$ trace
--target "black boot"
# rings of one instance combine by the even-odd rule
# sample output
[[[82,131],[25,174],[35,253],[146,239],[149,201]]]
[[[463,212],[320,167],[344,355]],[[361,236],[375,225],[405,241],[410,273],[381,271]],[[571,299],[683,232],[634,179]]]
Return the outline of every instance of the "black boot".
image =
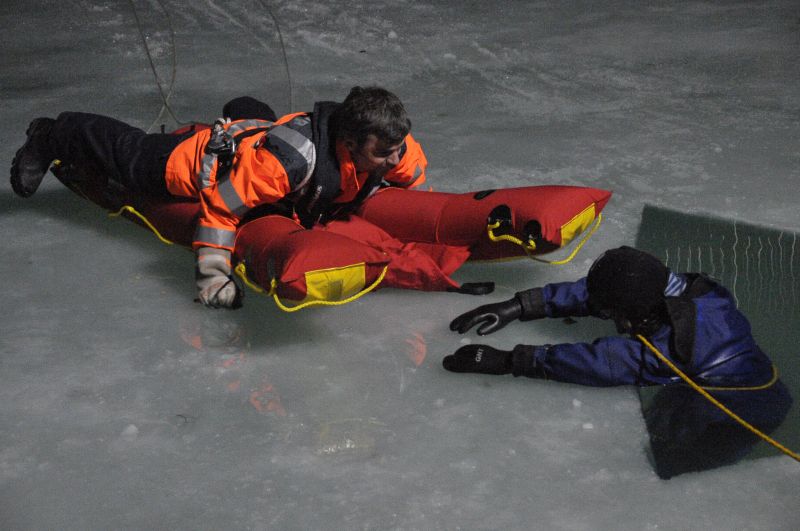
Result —
[[[30,124],[26,133],[27,139],[24,145],[17,151],[12,163],[10,181],[14,192],[21,197],[28,197],[34,194],[43,180],[45,174],[54,158],[51,154],[47,139],[55,120],[48,118],[36,118]]]

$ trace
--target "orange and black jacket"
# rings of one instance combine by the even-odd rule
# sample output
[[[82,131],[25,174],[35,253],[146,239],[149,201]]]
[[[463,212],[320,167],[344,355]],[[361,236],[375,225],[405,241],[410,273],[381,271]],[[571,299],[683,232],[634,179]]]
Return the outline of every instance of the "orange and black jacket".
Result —
[[[404,140],[400,162],[381,179],[356,171],[348,151],[341,142],[331,142],[327,132],[328,118],[337,104],[330,102],[316,103],[312,113],[297,113],[286,115],[273,122],[262,120],[238,120],[222,126],[226,133],[235,140],[235,150],[228,158],[206,150],[213,130],[199,131],[179,144],[168,158],[165,176],[167,189],[172,195],[200,199],[201,209],[192,247],[212,247],[233,250],[237,225],[251,210],[265,205],[288,204],[291,211],[307,227],[339,210],[358,203],[380,186],[416,187],[424,182],[427,161],[420,145],[409,134]]]

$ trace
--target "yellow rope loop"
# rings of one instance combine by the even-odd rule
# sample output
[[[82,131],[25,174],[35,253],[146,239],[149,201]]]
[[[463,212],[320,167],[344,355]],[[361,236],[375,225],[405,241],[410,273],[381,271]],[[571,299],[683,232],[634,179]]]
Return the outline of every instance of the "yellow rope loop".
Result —
[[[580,250],[588,240],[598,229],[602,220],[602,214],[598,213],[594,224],[590,230],[585,234],[567,257],[559,260],[546,260],[533,255],[532,253],[536,250],[536,244],[533,239],[529,239],[526,245],[521,239],[511,235],[495,235],[493,231],[501,226],[501,222],[492,223],[487,225],[487,232],[489,237],[492,242],[508,241],[522,247],[528,257],[536,261],[552,265],[563,265],[573,260]]]
[[[285,305],[279,298],[277,294],[277,279],[273,278],[270,283],[270,288],[268,291],[254,283],[247,277],[245,262],[240,262],[233,270],[246,286],[258,293],[268,296],[272,296],[276,304],[281,310],[291,313],[307,307],[320,305],[331,306],[342,305],[354,301],[369,292],[374,290],[383,280],[388,270],[388,265],[384,267],[379,277],[370,286],[348,298],[340,301],[330,301],[318,300],[305,302],[292,307]]]
[[[536,249],[536,244],[531,238],[526,245],[521,239],[511,235],[495,235],[493,231],[501,226],[501,222],[498,221],[487,225],[487,232],[489,239],[493,242],[508,241],[514,244],[521,246],[528,254]]]
[[[121,216],[123,212],[130,212],[136,216],[157,236],[159,240],[168,245],[174,244],[175,243],[163,237],[153,224],[143,215],[136,210],[131,205],[124,205],[118,212],[108,214],[109,217],[116,217]]]
[[[691,387],[742,426],[779,450],[785,454],[800,462],[800,455],[787,448],[759,430],[737,415],[712,396],[703,388],[694,382],[645,338],[640,334],[635,336],[663,362]],[[749,389],[747,388],[732,388],[735,389]],[[777,373],[775,373],[775,379],[777,379]],[[751,388],[752,391],[757,388]]]
[[[234,269],[234,271],[247,287],[258,293],[263,293],[266,291],[264,289],[253,282],[248,278],[246,271],[246,267],[244,262],[240,262]]]
[[[585,234],[570,254],[565,259],[548,261],[537,257],[531,256],[532,259],[543,263],[545,263],[552,265],[562,265],[568,263],[573,259],[588,240],[598,229],[602,220],[602,213],[598,213],[594,224],[590,231]]]
[[[380,275],[370,286],[348,298],[338,301],[315,300],[304,302],[292,307],[286,305],[280,301],[276,291],[277,283],[276,279],[273,279],[271,289],[269,294],[273,296],[276,304],[281,310],[291,313],[312,306],[337,306],[346,304],[355,300],[375,289],[383,280],[388,270],[388,265],[383,268]]]
[[[772,370],[773,374],[771,379],[766,383],[760,386],[744,387],[729,387],[707,386],[701,386],[708,391],[757,391],[767,389],[776,383],[779,377],[778,368],[773,363]]]

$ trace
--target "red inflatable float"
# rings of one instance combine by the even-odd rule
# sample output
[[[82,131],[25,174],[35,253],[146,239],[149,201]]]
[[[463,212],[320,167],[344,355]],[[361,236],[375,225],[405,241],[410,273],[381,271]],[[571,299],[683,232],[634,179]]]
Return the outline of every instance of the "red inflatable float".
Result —
[[[611,192],[594,188],[552,185],[502,189],[460,194],[420,191],[389,188],[381,190],[366,201],[357,213],[368,221],[388,231],[401,241],[466,246],[470,249],[470,259],[497,259],[528,255],[543,254],[565,246],[594,222],[610,198]]]
[[[319,304],[343,304],[379,286],[430,291],[463,290],[450,276],[467,260],[503,259],[530,256],[534,258],[564,247],[583,233],[589,234],[596,228],[611,192],[595,188],[572,186],[531,186],[459,194],[386,188],[367,199],[356,212],[347,218],[305,229],[294,219],[276,215],[268,215],[247,221],[239,227],[233,257],[237,274],[253,289],[273,296],[280,307],[288,311]],[[105,183],[71,176],[68,168],[54,167],[53,171],[68,188],[115,214],[120,214],[154,231],[162,241],[190,247],[199,208],[196,202],[181,200],[158,201],[129,197],[122,193],[109,193]],[[282,299],[296,302],[292,307],[283,304]]]

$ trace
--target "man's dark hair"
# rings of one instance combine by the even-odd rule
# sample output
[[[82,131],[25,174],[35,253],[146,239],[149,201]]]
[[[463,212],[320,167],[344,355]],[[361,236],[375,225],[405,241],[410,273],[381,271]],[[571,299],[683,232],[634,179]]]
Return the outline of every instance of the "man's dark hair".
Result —
[[[333,137],[337,140],[353,140],[359,148],[364,144],[370,134],[375,135],[379,141],[391,145],[401,143],[412,127],[401,100],[394,94],[380,87],[363,87],[357,86],[352,88],[346,99],[331,115]]]

